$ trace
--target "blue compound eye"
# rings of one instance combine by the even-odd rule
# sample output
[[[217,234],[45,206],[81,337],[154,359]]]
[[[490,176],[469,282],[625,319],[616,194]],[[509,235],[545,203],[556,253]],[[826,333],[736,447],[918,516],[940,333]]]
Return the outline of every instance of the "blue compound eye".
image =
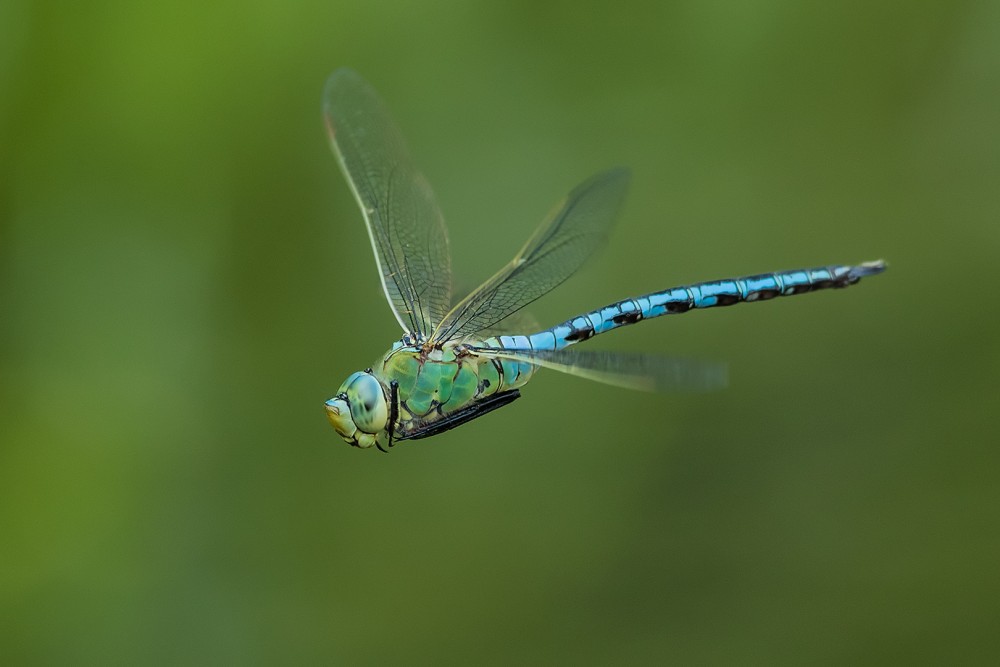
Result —
[[[345,391],[354,423],[359,430],[375,435],[385,429],[388,419],[388,404],[382,386],[374,376],[368,373],[358,372],[349,379]]]

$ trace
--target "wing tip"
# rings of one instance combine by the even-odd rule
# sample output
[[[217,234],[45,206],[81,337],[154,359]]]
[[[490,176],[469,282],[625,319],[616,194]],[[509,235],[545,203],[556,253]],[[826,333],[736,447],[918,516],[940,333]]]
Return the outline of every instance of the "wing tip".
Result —
[[[369,87],[365,79],[355,70],[345,65],[334,70],[327,78],[324,86],[323,95],[323,106],[324,114],[327,119],[328,126],[331,125],[329,119],[331,115],[331,110],[333,102],[338,98],[338,91],[346,86],[365,87]]]

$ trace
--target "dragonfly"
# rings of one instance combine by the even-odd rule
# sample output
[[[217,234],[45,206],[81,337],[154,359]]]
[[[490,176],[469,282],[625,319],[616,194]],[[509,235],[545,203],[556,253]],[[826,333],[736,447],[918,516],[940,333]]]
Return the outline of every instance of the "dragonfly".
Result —
[[[335,431],[352,446],[387,451],[397,443],[435,436],[510,404],[539,369],[545,368],[625,388],[651,391],[715,389],[727,383],[724,364],[633,352],[577,349],[576,345],[608,331],[662,316],[850,286],[887,268],[883,261],[776,272],[684,285],[618,301],[537,332],[524,323],[519,311],[565,281],[606,241],[631,179],[628,169],[615,168],[593,176],[574,188],[553,210],[509,263],[465,297],[453,298],[448,237],[444,219],[429,184],[414,165],[400,131],[376,91],[357,72],[343,67],[329,77],[324,90],[324,120],[334,152],[363,214],[386,300],[403,334],[369,369],[351,374],[324,407]]]

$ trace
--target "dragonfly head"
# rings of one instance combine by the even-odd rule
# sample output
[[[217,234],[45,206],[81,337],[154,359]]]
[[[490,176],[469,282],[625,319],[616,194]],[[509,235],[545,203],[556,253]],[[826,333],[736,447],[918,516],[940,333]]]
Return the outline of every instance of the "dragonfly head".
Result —
[[[341,437],[350,444],[362,448],[367,448],[375,444],[378,434],[385,429],[388,421],[388,403],[381,383],[369,372],[354,372],[344,383],[336,396],[325,402],[325,407],[328,419]]]

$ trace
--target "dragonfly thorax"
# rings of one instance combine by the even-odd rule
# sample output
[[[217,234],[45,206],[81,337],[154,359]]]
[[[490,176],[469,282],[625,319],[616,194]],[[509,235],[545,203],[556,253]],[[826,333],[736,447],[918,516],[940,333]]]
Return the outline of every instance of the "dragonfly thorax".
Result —
[[[425,338],[421,334],[410,332],[405,332],[401,338],[400,342],[403,347],[422,347],[425,342]]]

